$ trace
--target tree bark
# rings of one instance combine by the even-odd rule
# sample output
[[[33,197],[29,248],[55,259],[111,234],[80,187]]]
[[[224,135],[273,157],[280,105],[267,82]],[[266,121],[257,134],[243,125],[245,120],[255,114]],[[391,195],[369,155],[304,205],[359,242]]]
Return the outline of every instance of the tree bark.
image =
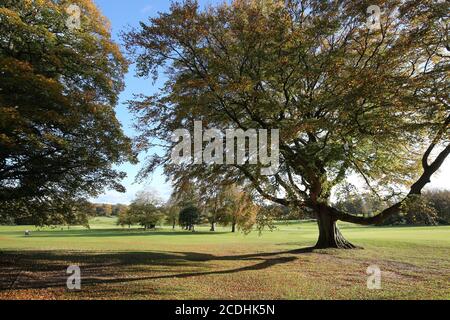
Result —
[[[322,207],[317,214],[317,219],[319,230],[319,238],[315,248],[320,249],[334,248],[341,249],[354,249],[359,248],[354,245],[344,238],[337,225],[337,220],[332,217],[333,216]]]
[[[211,225],[211,229],[210,230],[211,232],[215,232],[215,222],[212,222]]]
[[[236,231],[236,224],[234,221],[232,224],[232,233],[235,233]]]

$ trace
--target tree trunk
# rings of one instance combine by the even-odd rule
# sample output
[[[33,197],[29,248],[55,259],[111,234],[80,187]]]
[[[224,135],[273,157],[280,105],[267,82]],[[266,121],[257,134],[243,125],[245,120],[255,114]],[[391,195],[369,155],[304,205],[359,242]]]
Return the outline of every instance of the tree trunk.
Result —
[[[210,230],[211,232],[215,232],[215,222],[212,222],[211,225],[211,229]]]
[[[173,230],[177,229],[176,228],[176,222],[174,219],[173,224]]]
[[[343,249],[356,249],[357,247],[345,239],[339,229],[337,225],[336,220],[331,217],[330,213],[323,209],[317,213],[317,218],[319,230],[319,238],[315,248],[320,249],[334,248]]]
[[[232,233],[235,233],[236,231],[236,224],[234,221],[232,224]]]

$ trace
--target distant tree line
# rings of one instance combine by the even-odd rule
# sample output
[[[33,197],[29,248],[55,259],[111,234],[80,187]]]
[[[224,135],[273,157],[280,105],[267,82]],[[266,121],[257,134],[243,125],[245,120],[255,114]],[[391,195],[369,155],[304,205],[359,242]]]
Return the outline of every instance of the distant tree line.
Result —
[[[236,185],[231,185],[224,187],[215,187],[204,185],[196,185],[191,181],[186,181],[181,188],[176,189],[167,203],[162,201],[155,192],[140,192],[130,206],[119,213],[117,225],[130,228],[134,225],[140,225],[146,229],[153,229],[162,224],[169,224],[174,229],[178,226],[185,230],[194,232],[197,224],[210,224],[210,231],[214,232],[219,224],[225,227],[229,226],[232,232],[240,231],[249,232],[258,221],[258,215],[263,208],[259,205],[245,192]],[[103,210],[103,206],[99,207]]]
[[[48,212],[48,218],[46,222],[47,225],[67,225],[74,226],[79,225],[84,226],[88,226],[89,219],[95,217],[117,217],[127,211],[128,211],[129,205],[119,204],[107,204],[91,203],[87,201],[71,201],[65,200],[65,203],[61,203],[57,206],[53,208],[43,207],[42,211],[44,214]],[[39,225],[34,216],[30,214],[31,215],[26,215],[2,217],[0,215],[0,224],[11,225]]]
[[[123,212],[127,210],[128,210],[128,205],[120,204],[114,204],[116,205],[108,204],[104,204],[95,203],[91,204],[91,209],[90,211],[91,215],[96,216],[118,216]]]
[[[169,201],[165,202],[154,191],[143,191],[138,193],[130,205],[81,202],[67,202],[65,206],[70,206],[70,210],[60,214],[56,211],[51,213],[52,220],[48,221],[49,225],[63,225],[72,226],[79,225],[89,227],[89,219],[93,217],[117,217],[117,225],[130,228],[137,225],[141,226],[146,230],[150,230],[164,224],[169,225],[175,230],[178,224],[184,230],[195,231],[195,226],[201,224],[209,224],[211,233],[215,231],[217,226],[230,227],[230,231],[235,232],[239,230],[246,233],[254,229],[261,230],[265,228],[273,229],[276,221],[315,219],[314,213],[307,210],[270,203],[259,202],[251,197],[236,185],[232,185],[225,187],[199,186],[186,182],[181,189],[175,190]],[[450,190],[432,190],[413,198],[403,206],[400,213],[391,217],[380,225],[443,225],[450,224]],[[385,200],[369,194],[345,192],[340,195],[336,205],[339,209],[356,216],[369,216],[375,212],[382,211],[396,199]],[[17,225],[34,225],[33,216],[4,219],[0,220],[0,224]],[[66,214],[73,211],[71,215]]]

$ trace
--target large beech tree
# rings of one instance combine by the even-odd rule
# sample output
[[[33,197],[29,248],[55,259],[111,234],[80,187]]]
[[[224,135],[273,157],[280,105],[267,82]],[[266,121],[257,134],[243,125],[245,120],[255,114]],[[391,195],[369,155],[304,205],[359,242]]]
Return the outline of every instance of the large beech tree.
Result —
[[[230,3],[201,9],[195,0],[172,4],[170,12],[161,14],[124,35],[127,47],[136,60],[139,75],[158,77],[162,71],[168,78],[159,94],[149,97],[142,97],[131,102],[131,109],[136,113],[141,134],[136,145],[143,150],[165,141],[166,153],[153,156],[141,173],[143,177],[162,164],[175,183],[186,177],[218,183],[236,182],[251,188],[264,198],[283,205],[307,208],[316,214],[320,232],[317,248],[355,248],[341,234],[336,223],[342,221],[368,225],[377,223],[395,213],[429,183],[431,177],[443,164],[450,151],[449,136],[450,113],[449,108],[448,2],[420,0],[388,1],[317,1],[307,0],[277,1],[235,0]],[[196,165],[189,163],[175,164],[169,161],[173,143],[170,135],[177,128],[192,129],[194,120],[201,120],[207,128],[280,129],[280,172],[271,176],[262,176],[259,165]],[[370,191],[381,197],[396,196],[399,201],[381,212],[375,212],[369,217],[353,215],[336,209],[330,202],[334,189],[358,175]],[[380,29],[367,27],[369,5],[378,5],[381,9]]]
[[[28,1],[2,0],[0,8],[0,216],[30,217],[37,224],[53,223],[53,216],[71,216],[82,199],[99,194],[106,186],[123,192],[120,181],[125,175],[112,166],[129,160],[134,161],[130,141],[123,133],[113,110],[123,86],[123,77],[127,69],[126,61],[111,38],[108,22],[100,13],[91,0],[62,1],[52,0]],[[74,5],[78,6],[79,12],[73,11]],[[69,24],[79,17],[79,23]]]

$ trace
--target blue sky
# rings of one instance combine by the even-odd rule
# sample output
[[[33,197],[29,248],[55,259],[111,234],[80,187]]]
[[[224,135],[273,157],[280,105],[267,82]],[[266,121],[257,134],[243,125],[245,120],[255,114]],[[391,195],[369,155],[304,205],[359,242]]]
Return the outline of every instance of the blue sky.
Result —
[[[93,0],[97,5],[105,16],[111,21],[112,33],[114,39],[120,43],[119,33],[131,26],[137,26],[140,21],[145,21],[151,16],[155,16],[160,12],[168,11],[171,3],[167,0],[131,0],[127,1],[113,0]],[[151,178],[144,183],[138,184],[134,183],[136,175],[142,165],[142,163],[137,165],[126,164],[118,167],[127,173],[128,177],[122,181],[127,190],[125,194],[107,190],[104,194],[93,200],[94,202],[115,204],[118,203],[129,203],[138,191],[146,189],[156,190],[162,197],[166,199],[170,196],[171,190],[170,184],[166,183],[166,179],[163,175],[161,170],[156,171]],[[149,95],[156,91],[163,81],[153,84],[151,79],[139,79],[135,77],[134,69],[132,66],[125,79],[126,87],[120,98],[120,102],[116,109],[118,119],[121,121],[125,133],[129,136],[134,136],[136,132],[132,129],[133,119],[132,115],[128,111],[125,102],[133,97],[133,94],[139,94],[141,93]],[[204,0],[199,2],[203,5],[217,2],[217,0]],[[145,159],[141,155],[140,160]]]
[[[148,17],[157,15],[158,12],[168,11],[170,4],[169,0],[130,0],[126,1],[114,0],[93,0],[102,12],[111,22],[113,38],[120,43],[119,32],[131,26],[137,26],[140,21],[145,21]],[[105,193],[92,201],[102,203],[129,203],[134,197],[136,193],[141,190],[156,190],[162,197],[166,199],[170,196],[171,190],[170,184],[166,183],[166,179],[163,175],[161,170],[156,171],[151,178],[144,183],[138,184],[134,183],[136,175],[143,163],[136,165],[126,164],[121,166],[120,169],[128,173],[128,177],[122,182],[128,191],[124,194],[107,190]],[[132,115],[128,111],[125,102],[133,97],[133,94],[139,94],[141,93],[149,95],[155,92],[162,81],[153,84],[151,79],[139,79],[134,76],[134,70],[132,66],[125,79],[126,87],[120,98],[120,102],[116,109],[118,118],[121,122],[125,133],[129,136],[134,136],[135,132],[132,127],[133,119]],[[443,166],[443,170],[437,176],[433,178],[431,187],[436,188],[450,188],[450,160],[449,158]],[[199,0],[202,5],[218,2],[223,2],[223,0]]]
[[[133,0],[127,1],[105,0],[94,0],[102,12],[111,22],[113,38],[120,43],[119,32],[131,26],[136,26],[139,21],[147,20],[147,17],[157,14],[158,11],[163,11],[167,10],[169,6],[169,2],[165,0]],[[119,168],[127,173],[127,178],[122,182],[128,191],[124,194],[113,191],[109,191],[92,201],[103,203],[129,203],[134,197],[137,192],[144,189],[152,189],[157,190],[160,194],[166,198],[170,196],[171,188],[160,170],[153,175],[146,183],[142,184],[135,183],[135,178],[142,164],[135,165],[127,164],[120,166]],[[116,109],[118,119],[121,121],[125,133],[129,136],[134,136],[136,133],[132,126],[133,124],[133,117],[128,111],[125,102],[133,97],[133,94],[145,93],[150,95],[158,89],[158,82],[154,86],[150,79],[139,79],[134,76],[135,72],[132,66],[125,79],[126,87],[124,91],[121,95],[119,104]],[[144,156],[140,156],[140,160],[143,160]]]

